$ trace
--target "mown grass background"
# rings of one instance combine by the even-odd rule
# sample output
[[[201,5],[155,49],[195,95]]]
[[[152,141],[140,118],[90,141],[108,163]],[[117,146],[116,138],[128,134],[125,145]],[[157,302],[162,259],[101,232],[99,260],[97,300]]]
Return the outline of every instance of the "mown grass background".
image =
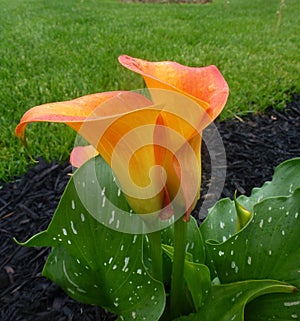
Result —
[[[155,4],[121,3],[116,1],[86,0],[0,0],[0,104],[1,112],[0,116],[1,150],[0,181],[6,181],[26,171],[30,163],[23,148],[14,135],[14,129],[24,112],[33,106],[48,102],[66,100],[91,93],[121,89],[133,90],[143,87],[142,78],[118,65],[118,55],[125,54],[153,61],[170,60],[192,66],[216,65],[222,72],[230,87],[230,96],[227,106],[221,115],[221,119],[231,118],[236,115],[241,116],[252,111],[262,111],[270,105],[282,107],[288,99],[291,92],[300,92],[300,0],[286,0],[286,5],[282,12],[281,23],[276,32],[280,0],[215,0],[208,5],[185,4]],[[28,139],[31,152],[34,157],[41,156],[49,160],[57,159],[61,161],[66,160],[73,145],[74,133],[64,125],[44,124],[33,124],[28,127]]]

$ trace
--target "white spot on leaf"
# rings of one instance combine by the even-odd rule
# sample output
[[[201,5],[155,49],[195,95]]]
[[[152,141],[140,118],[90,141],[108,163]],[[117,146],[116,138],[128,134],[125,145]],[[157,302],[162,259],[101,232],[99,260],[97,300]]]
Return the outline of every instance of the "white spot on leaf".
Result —
[[[71,279],[68,274],[66,270],[65,261],[63,260],[62,262],[63,272],[68,282],[74,286],[74,287],[78,288],[79,286],[73,281]]]
[[[76,235],[77,234],[77,230],[75,229],[73,221],[70,221],[70,225],[73,233]]]
[[[102,201],[102,206],[104,209],[105,206],[106,198],[107,197],[103,196]]]
[[[129,257],[125,257],[124,262],[124,267],[123,265],[122,271],[126,271],[130,258]]]
[[[293,306],[300,305],[300,301],[293,301],[289,302],[284,302],[284,306],[291,307],[289,306]]]
[[[66,288],[68,289],[66,290],[74,295],[75,293],[75,291],[70,288]]]
[[[115,216],[115,212],[113,209],[111,213],[112,215],[109,221],[109,224],[112,224],[114,220]]]

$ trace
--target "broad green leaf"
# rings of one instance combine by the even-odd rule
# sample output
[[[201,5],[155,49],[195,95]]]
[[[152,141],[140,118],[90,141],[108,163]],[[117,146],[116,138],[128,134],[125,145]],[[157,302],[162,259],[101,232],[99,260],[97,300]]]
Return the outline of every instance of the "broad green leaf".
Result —
[[[292,293],[295,288],[284,283],[272,280],[250,280],[248,281],[237,282],[224,285],[215,285],[211,287],[211,290],[206,298],[203,306],[194,314],[176,319],[176,321],[244,321],[244,310],[247,303],[256,298],[269,293]]]
[[[221,200],[209,211],[208,216],[204,222],[200,226],[200,231],[203,237],[206,241],[209,240],[211,244],[215,242],[215,243],[224,242],[229,238],[236,233],[236,216],[237,218],[234,202],[227,198]],[[217,278],[217,273],[215,268],[213,259],[210,251],[206,251],[206,264],[209,268],[211,277],[211,279]]]
[[[253,211],[253,218],[249,224],[237,234],[221,244],[211,243],[207,245],[214,262],[217,273],[222,283],[228,283],[242,280],[253,279],[274,279],[287,282],[299,288],[300,288],[300,203],[300,188],[297,188],[291,196],[273,197],[267,198],[254,206]],[[282,295],[270,296],[274,303],[278,319],[285,317],[285,320],[293,320],[295,315],[300,316],[300,294],[298,293],[291,296],[286,296]],[[257,304],[259,304],[262,315],[267,316],[266,320],[275,314],[270,305],[264,305],[260,303],[265,301],[256,300]],[[266,303],[270,300],[269,296],[265,296]]]
[[[273,176],[272,181],[265,183],[262,187],[253,189],[251,194],[249,197],[241,195],[237,199],[238,202],[251,212],[254,205],[265,198],[272,196],[289,196],[296,188],[300,186],[300,158],[295,158],[286,161],[277,166]],[[205,240],[214,240],[222,243],[236,233],[236,225],[237,227],[236,216],[237,216],[234,202],[228,198],[225,198],[216,203],[214,207],[210,209],[207,217],[200,227],[201,232]]]
[[[205,240],[213,240],[219,242],[225,242],[229,238],[236,233],[236,225],[237,227],[236,218],[237,216],[235,207],[234,202],[228,198],[226,198],[217,202],[213,208],[209,210],[208,215],[204,222],[200,226],[200,230],[202,235]]]
[[[299,279],[300,249],[300,187],[290,196],[284,197],[272,197],[266,199],[254,206],[253,218],[249,224],[237,234],[223,243],[218,244],[214,243],[208,243],[209,249],[212,254],[219,277],[222,283],[227,283],[240,280],[253,279],[275,279],[293,282]]]
[[[251,210],[255,204],[268,197],[273,196],[287,196],[293,193],[300,185],[300,174],[299,176],[300,168],[300,158],[295,158],[285,161],[276,167],[273,176],[272,181],[268,182],[265,182],[263,186],[259,188],[257,187],[253,189],[249,197],[242,195],[238,198],[239,203],[243,205],[249,210]]]
[[[122,222],[117,220],[117,210],[130,211],[129,206],[117,185],[110,169],[102,158],[98,157],[94,160],[90,160],[77,170],[71,178],[63,195],[53,218],[47,230],[36,235],[23,244],[27,246],[52,246],[52,251],[43,270],[43,274],[61,286],[69,296],[79,301],[103,307],[119,315],[119,320],[159,320],[165,305],[165,294],[163,284],[155,280],[148,274],[142,259],[143,236],[123,233],[116,231],[121,223],[126,224],[126,219]],[[99,222],[108,212],[113,230]],[[90,213],[86,208],[86,201],[98,203],[91,208],[97,209],[97,213]],[[97,192],[96,183],[97,178],[103,190]],[[96,170],[96,177],[91,173]],[[78,186],[82,187],[79,192]]]
[[[247,321],[263,321],[267,320],[286,321],[292,321],[299,320],[300,316],[300,301],[299,294],[297,298],[294,296],[288,296],[280,294],[271,294],[273,295],[268,295],[258,298],[251,302],[246,306],[245,315]]]
[[[210,278],[210,272],[207,266],[203,264],[196,263],[188,261],[185,261],[185,268],[184,275],[187,285],[192,297],[194,306],[197,311],[201,306],[210,289],[211,285]]]

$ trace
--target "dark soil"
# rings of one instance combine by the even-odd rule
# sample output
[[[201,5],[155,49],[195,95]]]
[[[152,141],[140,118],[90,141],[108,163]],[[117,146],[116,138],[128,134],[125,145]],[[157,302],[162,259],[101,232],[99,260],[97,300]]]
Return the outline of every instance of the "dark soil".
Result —
[[[31,169],[24,175],[10,183],[0,183],[0,321],[77,321],[112,320],[116,318],[99,308],[78,303],[69,298],[52,282],[41,276],[41,272],[49,251],[47,248],[26,248],[16,245],[11,238],[15,237],[22,242],[39,231],[46,229],[49,223],[68,180],[71,167],[68,163],[60,164],[56,162],[46,163],[41,159],[37,165]],[[253,187],[260,186],[266,181],[271,179],[275,167],[283,161],[295,157],[300,157],[300,95],[293,95],[292,100],[283,111],[279,112],[271,108],[262,114],[250,115],[243,119],[236,119],[216,124],[220,132],[226,150],[227,164],[227,175],[222,197],[232,197],[235,190],[242,194],[249,194]],[[211,181],[209,174],[209,157],[204,146],[202,191],[203,196],[193,214],[197,217],[200,204],[206,198],[205,194]]]

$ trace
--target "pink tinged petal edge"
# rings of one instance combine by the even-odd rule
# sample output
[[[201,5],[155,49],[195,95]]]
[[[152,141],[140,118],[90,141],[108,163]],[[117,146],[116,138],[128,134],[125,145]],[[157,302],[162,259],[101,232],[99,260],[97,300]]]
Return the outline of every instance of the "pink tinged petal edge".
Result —
[[[98,155],[99,154],[95,148],[91,145],[87,145],[89,146],[78,146],[73,149],[70,156],[70,162],[74,167],[78,168],[82,165],[87,161],[92,158]]]

